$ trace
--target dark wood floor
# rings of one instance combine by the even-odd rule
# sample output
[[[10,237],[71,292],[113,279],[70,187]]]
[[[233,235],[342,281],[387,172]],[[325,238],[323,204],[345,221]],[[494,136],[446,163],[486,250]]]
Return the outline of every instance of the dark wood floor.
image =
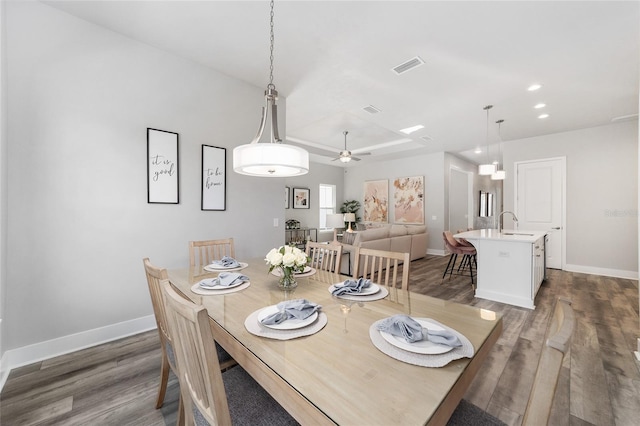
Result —
[[[637,281],[595,276],[551,270],[536,299],[537,309],[533,311],[475,298],[468,277],[454,277],[443,281],[441,277],[448,258],[432,256],[412,263],[411,290],[499,312],[504,317],[504,332],[493,349],[484,367],[473,382],[465,398],[511,425],[519,425],[530,391],[553,301],[560,295],[572,299],[577,321],[570,352],[565,358],[551,421],[551,425],[640,425],[640,368],[632,354],[637,347],[636,338],[640,336]],[[159,411],[154,408],[159,375],[160,353],[157,332],[153,331],[12,370],[0,396],[0,425],[175,425],[179,387],[176,378],[171,376],[165,404]]]

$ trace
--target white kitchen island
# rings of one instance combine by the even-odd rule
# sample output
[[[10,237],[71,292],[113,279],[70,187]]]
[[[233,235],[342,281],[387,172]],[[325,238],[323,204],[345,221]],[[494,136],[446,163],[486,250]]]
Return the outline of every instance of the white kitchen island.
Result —
[[[481,298],[500,302],[531,309],[535,308],[534,300],[540,286],[545,277],[545,232],[537,231],[511,230],[482,229],[455,234],[454,238],[464,238],[476,248],[477,254],[477,283],[475,296]]]

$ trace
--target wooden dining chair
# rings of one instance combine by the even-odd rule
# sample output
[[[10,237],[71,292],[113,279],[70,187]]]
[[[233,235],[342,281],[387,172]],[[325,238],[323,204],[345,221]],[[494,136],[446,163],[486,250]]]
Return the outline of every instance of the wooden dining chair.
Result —
[[[564,357],[570,345],[570,341],[575,325],[575,318],[570,299],[559,297],[547,332],[547,338],[540,357],[531,392],[522,422],[522,426],[544,425],[548,423],[562,365]]]
[[[555,308],[546,335],[546,340],[540,357],[531,392],[521,426],[534,426],[547,425],[548,423],[564,356],[569,347],[571,335],[575,326],[574,312],[571,306],[571,301],[561,297],[556,302]],[[503,425],[506,424],[468,401],[462,400],[448,421],[447,426],[460,426],[472,424],[493,425]]]
[[[156,404],[156,408],[162,407],[167,388],[169,373],[170,369],[178,377],[178,372],[176,365],[172,339],[169,332],[160,284],[160,281],[168,279],[168,275],[166,269],[160,268],[151,264],[149,258],[144,258],[143,262],[155,317],[161,345],[161,365],[160,382]],[[220,364],[222,369],[226,369],[236,364],[236,362],[221,346],[217,345],[216,350]]]
[[[168,331],[166,316],[162,296],[162,291],[160,287],[160,281],[168,279],[168,277],[166,269],[159,268],[151,264],[149,258],[144,258],[143,262],[155,317],[161,345],[161,365],[160,382],[156,404],[156,408],[162,407],[168,383],[169,371],[173,371],[178,377],[172,345],[172,341]]]
[[[180,370],[179,380],[182,398],[184,402],[185,422],[186,426],[195,425],[296,425],[297,423],[272,397],[239,366],[233,368],[222,373],[215,351],[215,341],[212,333],[208,314],[205,308],[181,297],[166,279],[161,282],[169,326],[175,345],[175,352]]]
[[[336,244],[328,243],[330,244],[308,241],[306,247],[306,254],[311,258],[311,262],[309,266],[316,269],[326,271],[339,273],[341,264],[343,246],[340,244]]]
[[[410,262],[410,253],[404,253],[362,248],[358,246],[355,252],[355,261],[353,277],[355,279],[362,277],[367,278],[379,285],[384,285],[388,287],[397,287],[399,283],[402,290],[408,290]],[[401,270],[401,274],[399,279],[399,270]]]
[[[229,238],[225,239],[210,240],[196,241],[189,241],[189,247],[190,267],[203,267],[215,260],[220,260],[222,257],[227,256],[235,258],[234,238]]]

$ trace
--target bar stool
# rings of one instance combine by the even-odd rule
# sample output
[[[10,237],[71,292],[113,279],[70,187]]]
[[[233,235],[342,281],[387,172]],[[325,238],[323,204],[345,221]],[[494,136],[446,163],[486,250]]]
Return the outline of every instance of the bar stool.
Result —
[[[466,246],[458,242],[453,236],[450,231],[443,231],[443,238],[445,247],[451,254],[449,261],[443,275],[443,281],[448,273],[450,278],[454,273],[457,275],[466,275],[464,270],[468,269],[472,287],[475,289],[474,274],[474,264],[477,270],[476,249],[472,245]],[[454,272],[458,255],[462,255],[463,257],[461,262],[456,271]]]

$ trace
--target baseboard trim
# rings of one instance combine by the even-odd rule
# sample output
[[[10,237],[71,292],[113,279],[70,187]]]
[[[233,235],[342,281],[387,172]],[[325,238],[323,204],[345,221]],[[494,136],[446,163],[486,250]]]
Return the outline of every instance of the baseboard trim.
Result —
[[[427,249],[427,253],[428,255],[432,255],[445,256],[446,254],[444,250],[436,249]]]
[[[573,272],[612,277],[618,278],[631,279],[638,280],[639,276],[638,271],[630,271],[595,267],[579,265],[570,264],[566,264],[564,270],[569,272]]]
[[[5,351],[0,361],[0,391],[1,391],[11,370],[19,367],[105,343],[157,328],[154,315],[147,316],[77,333],[70,335],[10,350]]]

